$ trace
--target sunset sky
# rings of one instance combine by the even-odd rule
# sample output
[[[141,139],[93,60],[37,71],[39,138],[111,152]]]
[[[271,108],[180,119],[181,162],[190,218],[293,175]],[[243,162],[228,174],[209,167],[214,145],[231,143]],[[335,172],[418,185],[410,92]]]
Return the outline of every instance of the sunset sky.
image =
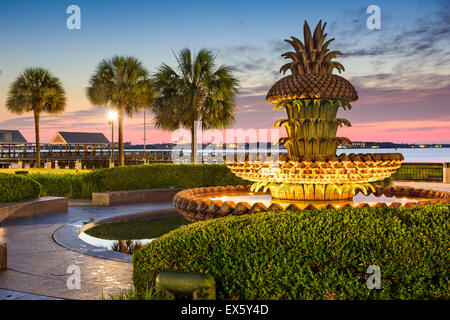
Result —
[[[384,141],[416,143],[450,143],[450,1],[419,0],[415,1],[286,1],[244,0],[196,1],[177,1],[57,0],[24,1],[1,0],[0,5],[0,129],[19,129],[29,141],[34,141],[34,124],[32,114],[15,115],[8,112],[5,103],[9,85],[27,67],[44,67],[60,78],[67,92],[68,102],[66,111],[60,116],[41,116],[41,142],[48,142],[57,131],[104,132],[109,139],[110,131],[107,120],[108,107],[93,107],[87,99],[85,93],[89,78],[101,60],[117,54],[136,56],[153,73],[162,62],[175,66],[174,52],[186,47],[196,50],[204,47],[212,49],[217,55],[217,63],[229,65],[241,83],[241,90],[236,102],[238,107],[234,129],[270,129],[274,121],[285,116],[283,111],[274,111],[264,97],[272,84],[283,76],[278,71],[284,62],[280,55],[290,48],[283,40],[293,35],[301,39],[304,20],[313,28],[320,19],[327,22],[327,36],[337,38],[329,47],[345,54],[338,59],[347,69],[342,75],[355,86],[360,98],[350,111],[340,111],[338,116],[349,119],[353,127],[340,129],[339,134],[356,141]],[[125,141],[143,144],[143,112],[125,120]],[[81,9],[81,30],[69,30],[66,26],[66,7],[76,3]],[[368,15],[365,10],[371,3],[381,7],[381,30],[370,30],[365,26]],[[154,129],[150,121],[147,131],[148,143],[170,142],[172,134]]]

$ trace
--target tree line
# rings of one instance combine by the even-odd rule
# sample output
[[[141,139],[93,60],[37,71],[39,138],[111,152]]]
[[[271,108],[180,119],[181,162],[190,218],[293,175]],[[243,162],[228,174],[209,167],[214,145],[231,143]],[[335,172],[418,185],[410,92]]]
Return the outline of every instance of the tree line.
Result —
[[[130,56],[116,56],[101,61],[89,79],[89,85],[85,90],[88,99],[94,106],[113,107],[118,112],[119,140],[119,166],[125,165],[123,132],[123,123],[125,115],[130,116],[143,109],[149,109],[155,114],[154,123],[157,128],[171,131],[183,127],[190,130],[192,141],[196,141],[194,134],[194,121],[201,121],[204,129],[219,129],[231,126],[235,119],[236,106],[235,100],[239,87],[239,82],[233,75],[230,67],[224,65],[216,66],[215,55],[209,49],[202,49],[196,54],[187,49],[183,49],[175,56],[177,63],[174,68],[164,63],[152,75],[138,58]],[[40,146],[39,122],[41,113],[56,114],[64,113],[67,103],[66,92],[60,80],[48,70],[44,68],[26,68],[10,86],[6,103],[7,109],[16,114],[33,113],[35,122],[36,150],[36,164],[40,168]],[[194,162],[194,143],[192,143],[191,162]]]

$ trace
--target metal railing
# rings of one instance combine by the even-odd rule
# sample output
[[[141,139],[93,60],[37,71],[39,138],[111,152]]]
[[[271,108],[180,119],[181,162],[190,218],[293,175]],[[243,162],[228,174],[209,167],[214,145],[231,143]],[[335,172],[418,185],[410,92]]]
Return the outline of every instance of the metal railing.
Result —
[[[403,163],[400,169],[392,176],[394,180],[411,181],[436,182],[443,182],[443,163]]]

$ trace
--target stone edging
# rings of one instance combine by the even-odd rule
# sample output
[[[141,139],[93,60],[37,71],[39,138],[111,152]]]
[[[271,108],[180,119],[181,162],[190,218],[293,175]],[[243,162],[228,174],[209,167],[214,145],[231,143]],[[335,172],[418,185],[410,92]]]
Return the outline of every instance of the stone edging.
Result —
[[[192,222],[222,217],[229,215],[235,215],[252,214],[264,211],[302,210],[299,206],[293,203],[285,208],[276,203],[272,203],[268,208],[261,202],[254,203],[253,206],[246,202],[242,202],[236,203],[232,201],[226,201],[206,199],[199,199],[199,197],[206,196],[218,196],[222,193],[229,192],[246,193],[250,192],[250,186],[229,186],[225,187],[220,187],[200,188],[183,190],[175,195],[173,202],[174,206],[178,208],[179,212]],[[426,198],[426,201],[408,202],[403,205],[399,202],[394,202],[388,205],[382,201],[373,206],[400,207],[410,208],[416,206],[422,206],[430,204],[435,204],[439,202],[450,202],[450,193],[443,191],[421,189],[417,189],[410,187],[389,187],[382,189],[378,187],[373,195],[378,196],[383,195],[389,197],[415,197]],[[304,210],[319,210],[313,204],[309,204]],[[359,208],[371,206],[367,203],[361,203],[356,206]],[[334,209],[339,209],[329,203],[325,208]],[[339,208],[354,208],[349,203]]]

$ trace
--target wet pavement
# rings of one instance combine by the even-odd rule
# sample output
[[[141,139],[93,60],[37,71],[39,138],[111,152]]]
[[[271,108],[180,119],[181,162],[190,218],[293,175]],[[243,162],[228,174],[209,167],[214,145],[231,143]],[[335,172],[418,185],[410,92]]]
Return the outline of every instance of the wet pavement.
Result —
[[[26,299],[36,297],[29,294],[62,299],[99,299],[119,292],[128,289],[131,283],[132,266],[130,262],[131,256],[91,246],[79,239],[77,232],[84,224],[97,220],[132,213],[162,209],[174,208],[171,203],[148,203],[109,207],[98,207],[86,205],[80,206],[70,206],[67,214],[58,214],[50,216],[30,218],[0,224],[0,240],[8,243],[8,269],[0,272],[0,288],[20,293],[11,294],[11,297],[20,297]],[[7,299],[8,295],[0,292],[0,299]]]

